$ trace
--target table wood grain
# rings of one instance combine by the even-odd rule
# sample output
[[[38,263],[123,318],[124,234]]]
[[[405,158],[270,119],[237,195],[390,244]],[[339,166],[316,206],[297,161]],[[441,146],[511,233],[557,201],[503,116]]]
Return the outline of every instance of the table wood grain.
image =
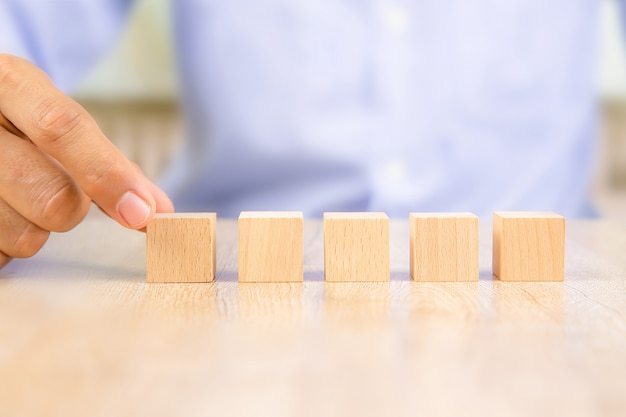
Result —
[[[491,272],[491,224],[481,223],[480,282],[458,283],[421,283],[409,281],[408,221],[391,221],[391,283],[324,283],[323,278],[323,241],[321,221],[305,221],[305,283],[237,284],[237,222],[219,219],[217,229],[217,281],[209,284],[149,284],[145,282],[145,235],[120,228],[104,216],[93,215],[70,233],[53,235],[44,249],[32,259],[15,261],[0,271],[0,416],[196,416],[223,415],[313,416],[426,415],[449,416],[626,416],[626,223],[600,220],[568,222],[565,283],[512,283],[493,280]]]

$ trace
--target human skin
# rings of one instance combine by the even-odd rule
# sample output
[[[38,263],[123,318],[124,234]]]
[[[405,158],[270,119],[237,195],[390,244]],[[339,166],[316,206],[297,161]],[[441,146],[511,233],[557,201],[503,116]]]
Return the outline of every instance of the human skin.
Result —
[[[79,224],[85,218],[92,200],[112,218],[125,227],[142,231],[157,212],[172,212],[174,208],[167,195],[143,175],[140,169],[123,155],[104,135],[88,112],[76,102],[58,90],[44,72],[27,61],[10,55],[0,54],[0,268],[14,258],[31,257],[46,243],[50,232],[65,232]]]

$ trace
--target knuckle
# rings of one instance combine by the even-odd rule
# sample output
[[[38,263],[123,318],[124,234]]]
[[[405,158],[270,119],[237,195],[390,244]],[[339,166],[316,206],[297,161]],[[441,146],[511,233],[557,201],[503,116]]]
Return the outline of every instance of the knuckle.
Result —
[[[44,99],[33,113],[33,123],[35,136],[39,139],[51,145],[60,142],[64,145],[72,137],[76,136],[83,125],[85,117],[79,105],[69,98],[64,96],[60,97],[52,97]]]
[[[83,177],[85,180],[85,191],[91,196],[101,195],[111,191],[111,185],[117,183],[117,179],[121,177],[123,170],[118,161],[116,161],[112,158],[102,157],[98,157],[89,162],[84,165]]]
[[[25,258],[30,257],[37,253],[43,246],[46,242],[50,233],[42,229],[31,223],[27,223],[18,235],[12,245],[12,256],[18,258]]]
[[[78,186],[70,179],[64,176],[60,176],[54,178],[45,188],[43,192],[39,194],[34,203],[35,211],[35,216],[38,220],[38,223],[44,225],[47,229],[58,232],[63,232],[69,230],[78,224],[86,215],[88,208],[85,198]]]

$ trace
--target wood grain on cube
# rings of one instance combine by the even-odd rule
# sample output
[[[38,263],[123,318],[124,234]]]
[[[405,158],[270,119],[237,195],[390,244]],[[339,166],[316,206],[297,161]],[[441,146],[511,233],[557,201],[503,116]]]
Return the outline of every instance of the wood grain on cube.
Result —
[[[389,219],[385,213],[324,213],[324,251],[325,279],[332,282],[351,281],[390,281],[390,273]]]
[[[412,279],[416,281],[477,281],[479,276],[479,228],[478,217],[471,213],[411,213],[409,217],[410,227],[410,271]]]
[[[501,281],[564,281],[565,239],[566,221],[564,217],[554,213],[546,212],[494,212],[493,223],[493,272]]]
[[[175,213],[173,214],[157,214],[153,220],[148,224],[146,232],[146,270],[148,282],[210,282],[214,280],[216,260],[216,213]]]
[[[303,280],[304,259],[303,212],[241,212],[238,222],[239,257],[238,261],[239,269],[238,274],[240,282],[298,282]]]

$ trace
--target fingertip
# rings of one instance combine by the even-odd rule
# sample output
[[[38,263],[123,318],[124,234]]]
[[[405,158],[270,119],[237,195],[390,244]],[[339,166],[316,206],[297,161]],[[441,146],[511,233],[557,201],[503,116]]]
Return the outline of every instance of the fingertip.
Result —
[[[174,204],[165,192],[151,181],[147,180],[148,186],[155,200],[156,204],[156,213],[173,213],[175,210]]]
[[[175,207],[172,201],[167,197],[164,199],[157,199],[157,212],[160,213],[174,213],[175,211]]]
[[[136,193],[132,191],[128,191],[122,196],[117,205],[116,211],[127,227],[134,229],[139,229],[144,228],[154,215],[156,211],[156,203],[152,201],[147,201]]]

